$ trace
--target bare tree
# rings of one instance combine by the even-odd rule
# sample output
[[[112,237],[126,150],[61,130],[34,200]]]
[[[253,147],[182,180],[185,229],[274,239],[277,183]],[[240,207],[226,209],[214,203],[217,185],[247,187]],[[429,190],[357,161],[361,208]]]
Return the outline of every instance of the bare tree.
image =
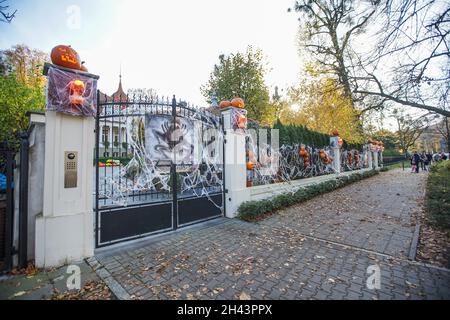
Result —
[[[437,0],[387,0],[378,21],[381,22],[382,27],[376,48],[364,59],[365,63],[359,65],[367,74],[354,77],[355,93],[365,96],[377,96],[384,100],[433,112],[448,117],[450,113],[448,106],[448,98],[450,75],[450,54],[449,50],[450,42],[450,2]]]
[[[447,147],[447,151],[450,152],[450,122],[448,117],[444,117],[444,119],[436,125],[436,129],[438,133],[442,136],[445,141]]]
[[[424,132],[429,126],[430,120],[429,113],[419,117],[415,118],[408,114],[402,109],[394,109],[390,115],[395,119],[397,125],[397,129],[396,133],[398,141],[397,142],[401,149],[402,149],[406,152],[414,145],[417,140]]]
[[[5,4],[6,0],[0,0],[0,21],[3,22],[10,23],[15,16],[15,14],[17,13],[17,9],[12,12],[10,11],[9,7],[10,6]]]
[[[345,95],[350,98],[353,106],[355,102],[351,80],[353,66],[350,64],[353,53],[351,46],[352,38],[363,32],[368,23],[375,14],[380,1],[378,0],[356,2],[351,0],[313,0],[315,1],[306,0],[296,1],[294,8],[296,12],[300,13],[301,32],[299,44],[309,52],[314,57],[314,61],[319,64],[321,69],[332,74],[336,75],[343,88]]]
[[[322,69],[337,76],[346,93],[361,112],[387,107],[387,102],[413,107],[449,117],[448,98],[450,75],[450,55],[449,51],[450,31],[450,2],[443,0],[385,0],[363,1],[329,0],[296,0],[295,10],[300,13],[301,30],[300,45],[308,50],[314,62],[320,64]],[[368,46],[373,42],[372,48],[366,52],[356,42],[364,34],[364,43]]]

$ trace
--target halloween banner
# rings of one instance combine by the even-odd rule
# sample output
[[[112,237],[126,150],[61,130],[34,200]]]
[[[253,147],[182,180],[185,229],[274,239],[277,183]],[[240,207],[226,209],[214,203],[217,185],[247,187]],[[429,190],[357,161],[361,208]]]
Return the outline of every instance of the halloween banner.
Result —
[[[49,67],[47,88],[46,92],[47,110],[55,111],[76,116],[96,116],[96,102],[97,80],[93,78],[53,67]]]
[[[174,120],[172,116],[166,115],[155,115],[147,114],[145,118],[145,146],[147,153],[152,161],[169,162],[173,162],[177,164],[193,164],[196,146],[194,125],[192,121],[186,118],[178,117]]]

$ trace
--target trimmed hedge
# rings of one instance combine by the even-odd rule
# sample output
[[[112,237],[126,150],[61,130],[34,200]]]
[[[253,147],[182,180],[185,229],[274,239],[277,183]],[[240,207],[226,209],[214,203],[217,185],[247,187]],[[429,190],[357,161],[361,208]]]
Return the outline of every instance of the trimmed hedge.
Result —
[[[330,142],[330,137],[329,135],[310,130],[306,126],[290,125],[284,125],[278,120],[273,129],[279,129],[279,141],[280,145],[291,145],[299,143],[302,143],[309,146],[321,147],[328,146]]]
[[[238,210],[238,217],[243,220],[248,221],[255,221],[263,219],[266,216],[271,214],[275,211],[309,200],[318,195],[329,192],[352,183],[378,174],[377,170],[372,170],[361,173],[355,173],[351,175],[339,177],[333,180],[328,181],[301,188],[294,193],[281,194],[270,199],[266,199],[258,201],[249,201],[241,204]]]
[[[443,161],[431,166],[427,184],[426,202],[426,206],[428,217],[432,225],[445,230],[450,230],[450,161]]]

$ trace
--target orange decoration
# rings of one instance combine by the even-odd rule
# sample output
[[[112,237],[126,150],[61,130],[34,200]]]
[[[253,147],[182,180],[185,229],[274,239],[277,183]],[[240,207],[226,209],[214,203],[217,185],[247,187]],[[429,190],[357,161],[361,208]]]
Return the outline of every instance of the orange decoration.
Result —
[[[253,170],[255,166],[256,165],[252,162],[248,162],[247,165],[247,169],[249,170]]]
[[[244,115],[240,115],[238,119],[238,125],[237,123],[238,128],[242,129],[246,129],[247,127],[247,117]]]
[[[244,108],[245,106],[244,100],[241,98],[234,98],[231,102],[231,106],[235,107],[236,108]]]
[[[51,54],[51,60],[53,64],[64,67],[72,69],[80,70],[81,64],[80,58],[77,52],[69,46],[63,45],[58,45],[52,49]]]
[[[88,72],[88,70],[85,65],[83,61],[80,68],[81,71]]]
[[[84,100],[83,95],[85,91],[85,84],[83,81],[79,80],[74,80],[69,83],[69,100],[70,104],[76,105],[80,105],[82,104]]]
[[[219,103],[219,107],[222,108],[226,108],[231,106],[231,102],[229,101],[222,101]]]
[[[333,137],[334,136],[339,136],[339,133],[337,129],[333,129],[331,133]]]

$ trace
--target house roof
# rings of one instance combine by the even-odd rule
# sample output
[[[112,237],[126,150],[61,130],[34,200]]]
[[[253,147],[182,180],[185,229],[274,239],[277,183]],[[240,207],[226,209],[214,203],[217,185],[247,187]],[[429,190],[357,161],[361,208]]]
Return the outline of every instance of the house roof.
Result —
[[[128,101],[127,94],[124,92],[122,84],[122,77],[120,74],[119,79],[120,77],[118,89],[110,96],[102,92],[99,92],[99,97],[100,103],[111,102],[126,102]]]

